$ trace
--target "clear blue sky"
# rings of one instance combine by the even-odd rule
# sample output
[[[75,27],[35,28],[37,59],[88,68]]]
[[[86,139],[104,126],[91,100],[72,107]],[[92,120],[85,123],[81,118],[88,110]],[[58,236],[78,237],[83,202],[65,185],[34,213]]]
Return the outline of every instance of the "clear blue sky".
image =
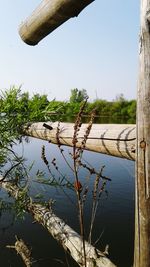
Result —
[[[32,47],[25,44],[20,38],[18,31],[19,24],[27,17],[28,17],[35,8],[41,2],[38,0],[18,0],[14,1],[6,0],[1,2],[0,19],[0,89],[8,88],[12,85],[21,86],[24,91],[29,91],[31,95],[34,93],[43,93],[47,94],[49,99],[69,100],[71,88],[86,89],[91,100],[95,99],[96,97],[104,99],[111,100],[115,98],[117,94],[123,93],[128,100],[136,97],[138,68],[138,45],[139,23],[140,12],[139,1],[135,0],[112,0],[106,1],[100,0],[96,0],[80,13],[79,17],[69,20],[44,39],[36,46]]]

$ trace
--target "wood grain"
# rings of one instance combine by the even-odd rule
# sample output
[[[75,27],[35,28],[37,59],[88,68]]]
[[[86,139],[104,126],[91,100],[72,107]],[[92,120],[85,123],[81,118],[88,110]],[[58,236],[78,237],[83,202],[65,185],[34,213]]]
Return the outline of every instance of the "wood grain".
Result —
[[[78,16],[81,11],[88,5],[94,1],[95,0],[84,0],[80,1],[72,0],[43,0],[31,15],[21,24],[19,29],[19,33],[21,37],[24,42],[30,45],[35,45],[46,36],[70,18]]]

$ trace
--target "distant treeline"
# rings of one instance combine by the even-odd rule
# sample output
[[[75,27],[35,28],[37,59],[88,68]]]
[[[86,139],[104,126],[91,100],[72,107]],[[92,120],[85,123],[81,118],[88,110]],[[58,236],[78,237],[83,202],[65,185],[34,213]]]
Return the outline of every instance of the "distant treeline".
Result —
[[[1,91],[0,98],[0,114],[6,114],[9,116],[15,116],[16,120],[22,122],[30,121],[34,121],[55,120],[55,119],[59,120],[67,120],[64,118],[70,118],[77,115],[79,111],[82,102],[86,99],[88,99],[87,91],[85,89],[79,90],[76,88],[71,90],[71,93],[69,101],[58,101],[55,99],[49,101],[46,95],[35,94],[34,96],[30,97],[28,92],[22,92],[21,88],[11,87],[9,90]],[[114,122],[120,118],[120,123],[122,122],[135,123],[136,113],[136,100],[126,100],[122,93],[112,101],[97,99],[91,102],[87,101],[86,107],[84,111],[85,116],[90,114],[94,108],[96,111],[96,118],[103,118],[102,123]]]

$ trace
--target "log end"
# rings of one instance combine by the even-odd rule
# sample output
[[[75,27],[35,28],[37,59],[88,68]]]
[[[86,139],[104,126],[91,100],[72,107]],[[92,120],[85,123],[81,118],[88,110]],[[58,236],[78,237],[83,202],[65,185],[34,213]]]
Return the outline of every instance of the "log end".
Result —
[[[34,46],[38,44],[40,40],[41,39],[37,39],[35,34],[33,39],[33,36],[30,36],[29,32],[30,32],[26,24],[24,23],[22,23],[19,27],[18,31],[21,38],[23,42],[31,46]]]
[[[22,40],[27,44],[33,46],[37,45],[40,41],[53,31],[62,24],[71,18],[76,17],[77,17],[82,10],[88,5],[94,1],[94,0],[79,1],[73,0],[43,0],[40,4],[27,19],[23,22],[22,23],[19,28],[19,34]]]

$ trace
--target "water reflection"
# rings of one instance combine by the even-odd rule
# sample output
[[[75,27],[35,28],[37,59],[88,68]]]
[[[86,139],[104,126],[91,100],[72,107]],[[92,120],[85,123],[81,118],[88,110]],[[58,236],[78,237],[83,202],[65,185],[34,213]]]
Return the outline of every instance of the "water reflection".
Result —
[[[92,202],[94,192],[93,185],[95,180],[94,175],[89,175],[92,168],[96,170],[101,170],[102,166],[105,165],[103,172],[104,176],[112,179],[105,184],[101,179],[100,189],[104,188],[95,217],[92,238],[93,243],[97,242],[97,246],[104,250],[105,246],[109,244],[109,250],[111,259],[120,266],[131,266],[133,254],[133,236],[134,204],[134,163],[129,161],[87,151],[83,155],[82,159],[84,163],[88,165],[89,169],[83,167],[79,169],[79,173],[80,181],[84,189],[83,194],[88,185],[88,192],[85,203],[85,219],[87,238],[90,226]],[[3,162],[6,162],[7,157],[14,160],[19,159],[23,160],[20,165],[16,166],[8,173],[9,179],[13,177],[14,181],[18,177],[17,183],[22,181],[21,187],[29,185],[29,189],[28,193],[35,201],[49,201],[49,199],[55,200],[54,207],[55,212],[71,226],[77,231],[79,231],[76,197],[74,186],[74,178],[71,170],[64,161],[58,147],[41,140],[30,138],[28,143],[24,141],[13,145],[13,153],[7,152],[7,156]],[[10,202],[9,212],[7,208],[1,209],[0,228],[0,233],[3,246],[0,252],[3,266],[23,266],[23,264],[14,253],[5,248],[6,245],[14,243],[16,234],[22,238],[32,246],[34,258],[38,261],[33,266],[63,266],[62,262],[67,266],[63,250],[58,245],[47,233],[40,225],[32,223],[33,221],[30,215],[24,214],[24,220],[18,219],[14,219],[15,210],[13,204],[14,200],[8,196],[4,190],[1,190],[1,197],[6,203]],[[67,147],[63,147],[66,158],[70,165],[72,161],[70,155],[72,149]],[[3,168],[4,175],[10,170],[13,163],[9,161]],[[48,164],[42,158],[43,146],[45,150],[44,154]],[[72,259],[69,258],[70,266],[76,266]]]

